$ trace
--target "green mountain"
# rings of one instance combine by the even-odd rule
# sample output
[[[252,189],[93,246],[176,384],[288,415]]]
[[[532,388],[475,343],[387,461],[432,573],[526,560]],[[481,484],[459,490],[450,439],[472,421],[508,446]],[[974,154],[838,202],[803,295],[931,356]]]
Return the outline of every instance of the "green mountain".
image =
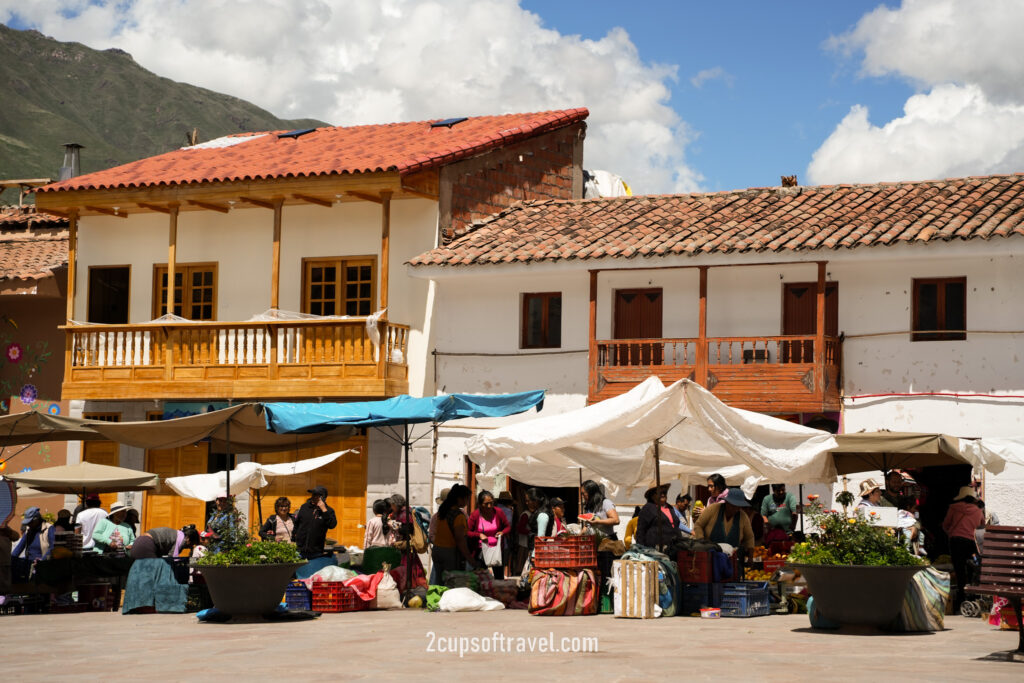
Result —
[[[200,142],[236,132],[313,127],[327,125],[314,119],[283,120],[258,107],[241,99],[160,77],[139,66],[128,53],[117,49],[98,51],[77,43],[57,41],[32,30],[20,31],[0,24],[0,179],[56,178],[63,159],[63,143],[82,143],[81,173],[88,173],[176,149],[187,144],[187,135],[196,128]],[[16,202],[16,193],[8,192],[2,199]]]

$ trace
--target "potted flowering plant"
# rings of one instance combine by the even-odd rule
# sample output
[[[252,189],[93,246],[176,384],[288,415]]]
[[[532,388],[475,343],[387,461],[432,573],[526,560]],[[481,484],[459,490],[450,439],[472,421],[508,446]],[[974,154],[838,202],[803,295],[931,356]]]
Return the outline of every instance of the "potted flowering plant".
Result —
[[[280,602],[288,582],[296,569],[306,563],[294,544],[256,540],[246,537],[240,539],[234,545],[201,557],[196,563],[205,578],[215,607],[221,611],[231,615],[250,614],[265,614],[273,611]]]
[[[892,531],[875,523],[879,513],[868,508],[855,508],[852,513],[825,509],[813,498],[804,510],[819,531],[807,541],[794,546],[789,557],[789,565],[798,570],[805,578],[818,611],[832,621],[849,624],[883,625],[892,621],[900,612],[908,584],[914,574],[924,568],[923,561],[913,555]]]

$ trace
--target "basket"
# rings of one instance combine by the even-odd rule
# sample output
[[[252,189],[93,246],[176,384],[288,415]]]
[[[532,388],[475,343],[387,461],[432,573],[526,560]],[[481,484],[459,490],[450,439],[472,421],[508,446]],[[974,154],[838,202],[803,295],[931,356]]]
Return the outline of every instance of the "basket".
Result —
[[[341,582],[313,582],[311,606],[313,612],[350,612],[364,610],[367,606],[367,602],[360,598],[354,589],[347,587]]]
[[[553,569],[597,568],[597,548],[596,535],[571,535],[558,537],[536,537],[535,542],[535,549],[534,566],[538,568]]]
[[[758,581],[746,581],[742,582],[730,582],[722,584],[722,597],[721,612],[723,617],[747,617],[766,616],[770,614],[770,600],[768,582]]]
[[[289,610],[304,611],[308,611],[312,609],[312,594],[302,581],[292,581],[286,589],[284,599],[285,606]]]

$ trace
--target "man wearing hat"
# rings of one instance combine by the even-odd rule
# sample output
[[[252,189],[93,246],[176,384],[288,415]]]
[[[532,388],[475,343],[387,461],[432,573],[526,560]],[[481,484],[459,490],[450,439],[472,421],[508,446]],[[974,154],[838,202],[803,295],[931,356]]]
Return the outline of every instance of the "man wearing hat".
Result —
[[[725,543],[737,548],[753,550],[754,544],[754,535],[750,520],[743,508],[751,507],[742,491],[736,487],[730,487],[724,501],[708,505],[694,524],[694,538],[708,540],[715,543]]]
[[[325,543],[327,531],[338,526],[335,511],[325,503],[328,496],[328,490],[321,485],[308,490],[311,495],[309,499],[301,505],[295,516],[295,523],[293,537],[301,554],[307,559],[314,559],[325,555]]]
[[[110,510],[105,519],[100,520],[93,531],[93,538],[97,552],[107,554],[128,549],[134,544],[135,534],[130,525],[125,522],[129,508],[120,502],[116,502],[111,505]]]

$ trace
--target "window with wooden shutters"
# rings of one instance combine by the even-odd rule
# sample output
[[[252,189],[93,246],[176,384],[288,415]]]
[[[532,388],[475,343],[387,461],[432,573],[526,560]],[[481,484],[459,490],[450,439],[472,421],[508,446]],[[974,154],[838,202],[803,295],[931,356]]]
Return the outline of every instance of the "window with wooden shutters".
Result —
[[[371,258],[356,258],[342,259],[310,259],[304,262],[304,297],[303,308],[306,313],[327,316],[336,315],[367,316],[375,312],[375,260]]]
[[[956,278],[925,278],[913,280],[913,326],[912,341],[957,340],[966,340],[966,277]]]
[[[203,263],[201,264],[176,264],[175,269],[174,303],[173,314],[192,320],[216,320],[217,263]],[[168,277],[167,265],[155,265],[154,287],[153,318],[167,314],[166,298]]]
[[[557,348],[561,346],[561,312],[562,296],[560,292],[547,293],[523,293],[521,329],[521,348]]]

